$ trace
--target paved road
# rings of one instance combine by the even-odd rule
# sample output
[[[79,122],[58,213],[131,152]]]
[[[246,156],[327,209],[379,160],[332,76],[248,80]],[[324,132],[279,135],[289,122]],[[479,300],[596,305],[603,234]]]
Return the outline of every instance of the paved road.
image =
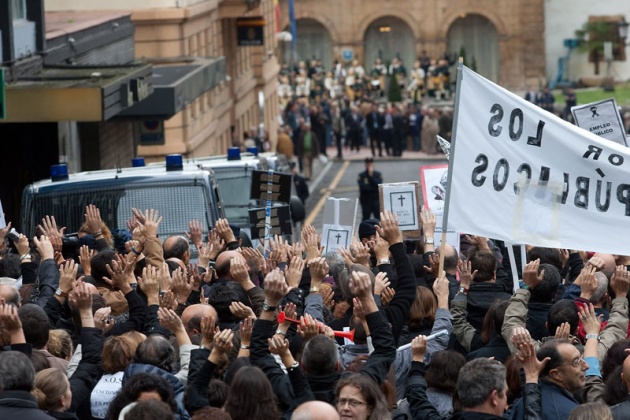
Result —
[[[358,174],[366,169],[363,160],[349,160],[347,161],[333,161],[328,168],[324,169],[324,174],[319,183],[311,190],[311,194],[306,204],[307,219],[317,230],[321,232],[323,220],[325,197],[359,199],[359,191],[357,183]],[[409,159],[385,160],[375,160],[375,169],[381,172],[385,183],[411,181],[420,181],[419,166],[447,163],[445,159],[442,157],[429,159],[420,157]],[[355,227],[360,223],[361,210],[359,205]]]

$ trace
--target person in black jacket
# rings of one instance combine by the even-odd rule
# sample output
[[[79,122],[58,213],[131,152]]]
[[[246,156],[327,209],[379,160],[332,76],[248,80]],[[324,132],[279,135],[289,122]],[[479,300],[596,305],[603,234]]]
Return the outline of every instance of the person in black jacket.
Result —
[[[372,108],[370,112],[366,115],[366,124],[368,132],[370,143],[371,153],[374,158],[376,156],[376,152],[375,145],[378,149],[378,155],[382,158],[381,132],[381,128],[384,123],[382,114],[378,112],[378,108],[376,104],[372,104]]]
[[[369,157],[365,159],[365,164],[366,170],[360,173],[357,181],[360,189],[360,202],[362,209],[362,220],[369,219],[373,214],[375,219],[379,219],[379,214],[380,210],[379,203],[379,194],[378,185],[384,182],[380,172],[374,170],[374,162],[373,158]]]
[[[53,418],[38,408],[35,398],[31,393],[34,384],[35,370],[30,360],[25,354],[15,351],[0,352],[0,418],[9,419],[49,420]]]

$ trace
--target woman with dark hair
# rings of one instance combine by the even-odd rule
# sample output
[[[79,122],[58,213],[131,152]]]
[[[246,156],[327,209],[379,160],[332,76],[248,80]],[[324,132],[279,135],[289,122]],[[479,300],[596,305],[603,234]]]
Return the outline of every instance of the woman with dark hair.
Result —
[[[459,353],[446,350],[435,353],[427,371],[425,377],[428,386],[427,391],[427,396],[429,400],[442,416],[452,415],[453,409],[452,399],[455,392],[460,369],[466,362],[465,358]]]
[[[155,399],[166,403],[170,406],[173,413],[176,412],[177,406],[173,396],[173,392],[168,381],[160,376],[152,374],[142,373],[137,373],[130,378],[123,386],[120,391],[111,403],[107,412],[106,419],[117,420],[121,412],[127,405],[137,401],[142,401],[150,399]]]
[[[376,382],[368,376],[360,373],[355,373],[340,380],[337,384],[336,392],[337,410],[341,417],[351,417],[356,420],[379,420],[391,418],[391,416],[385,396]]]
[[[272,388],[271,384],[260,368],[247,366],[242,368],[237,372],[232,381],[227,400],[224,407],[225,411],[230,414],[233,419],[276,419],[280,417],[280,413],[277,406],[277,400]]]

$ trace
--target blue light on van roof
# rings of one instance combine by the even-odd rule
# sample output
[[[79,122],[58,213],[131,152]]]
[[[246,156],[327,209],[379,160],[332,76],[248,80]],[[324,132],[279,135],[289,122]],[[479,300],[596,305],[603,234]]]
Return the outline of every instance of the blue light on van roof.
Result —
[[[50,170],[51,174],[51,177],[52,181],[58,181],[67,180],[69,179],[68,172],[67,164],[58,164],[56,165],[52,165]]]
[[[180,154],[170,154],[166,156],[166,170],[169,171],[175,171],[182,170],[183,168],[183,162],[182,155]]]
[[[236,147],[230,147],[229,149],[228,147],[227,159],[228,161],[235,160],[240,160],[241,158],[240,152],[240,148]]]
[[[132,167],[143,167],[145,166],[145,162],[144,157],[136,157],[132,159]]]
[[[251,153],[255,156],[258,156],[258,148],[255,146],[251,146],[253,147],[247,147],[247,152]]]

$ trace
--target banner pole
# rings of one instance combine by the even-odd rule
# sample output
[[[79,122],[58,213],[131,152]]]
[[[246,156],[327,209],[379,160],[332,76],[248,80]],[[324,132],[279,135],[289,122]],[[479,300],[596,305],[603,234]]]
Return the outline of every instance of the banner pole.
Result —
[[[457,70],[456,89],[452,135],[449,162],[455,162],[455,158],[457,131],[457,124],[460,107],[461,84],[463,76],[463,58],[460,57],[457,64]],[[444,246],[446,242],[446,236],[448,228],[448,217],[450,202],[451,188],[453,165],[449,163],[448,167],[446,195],[443,216],[442,230],[441,245]],[[440,252],[439,273],[443,272],[445,252]]]

